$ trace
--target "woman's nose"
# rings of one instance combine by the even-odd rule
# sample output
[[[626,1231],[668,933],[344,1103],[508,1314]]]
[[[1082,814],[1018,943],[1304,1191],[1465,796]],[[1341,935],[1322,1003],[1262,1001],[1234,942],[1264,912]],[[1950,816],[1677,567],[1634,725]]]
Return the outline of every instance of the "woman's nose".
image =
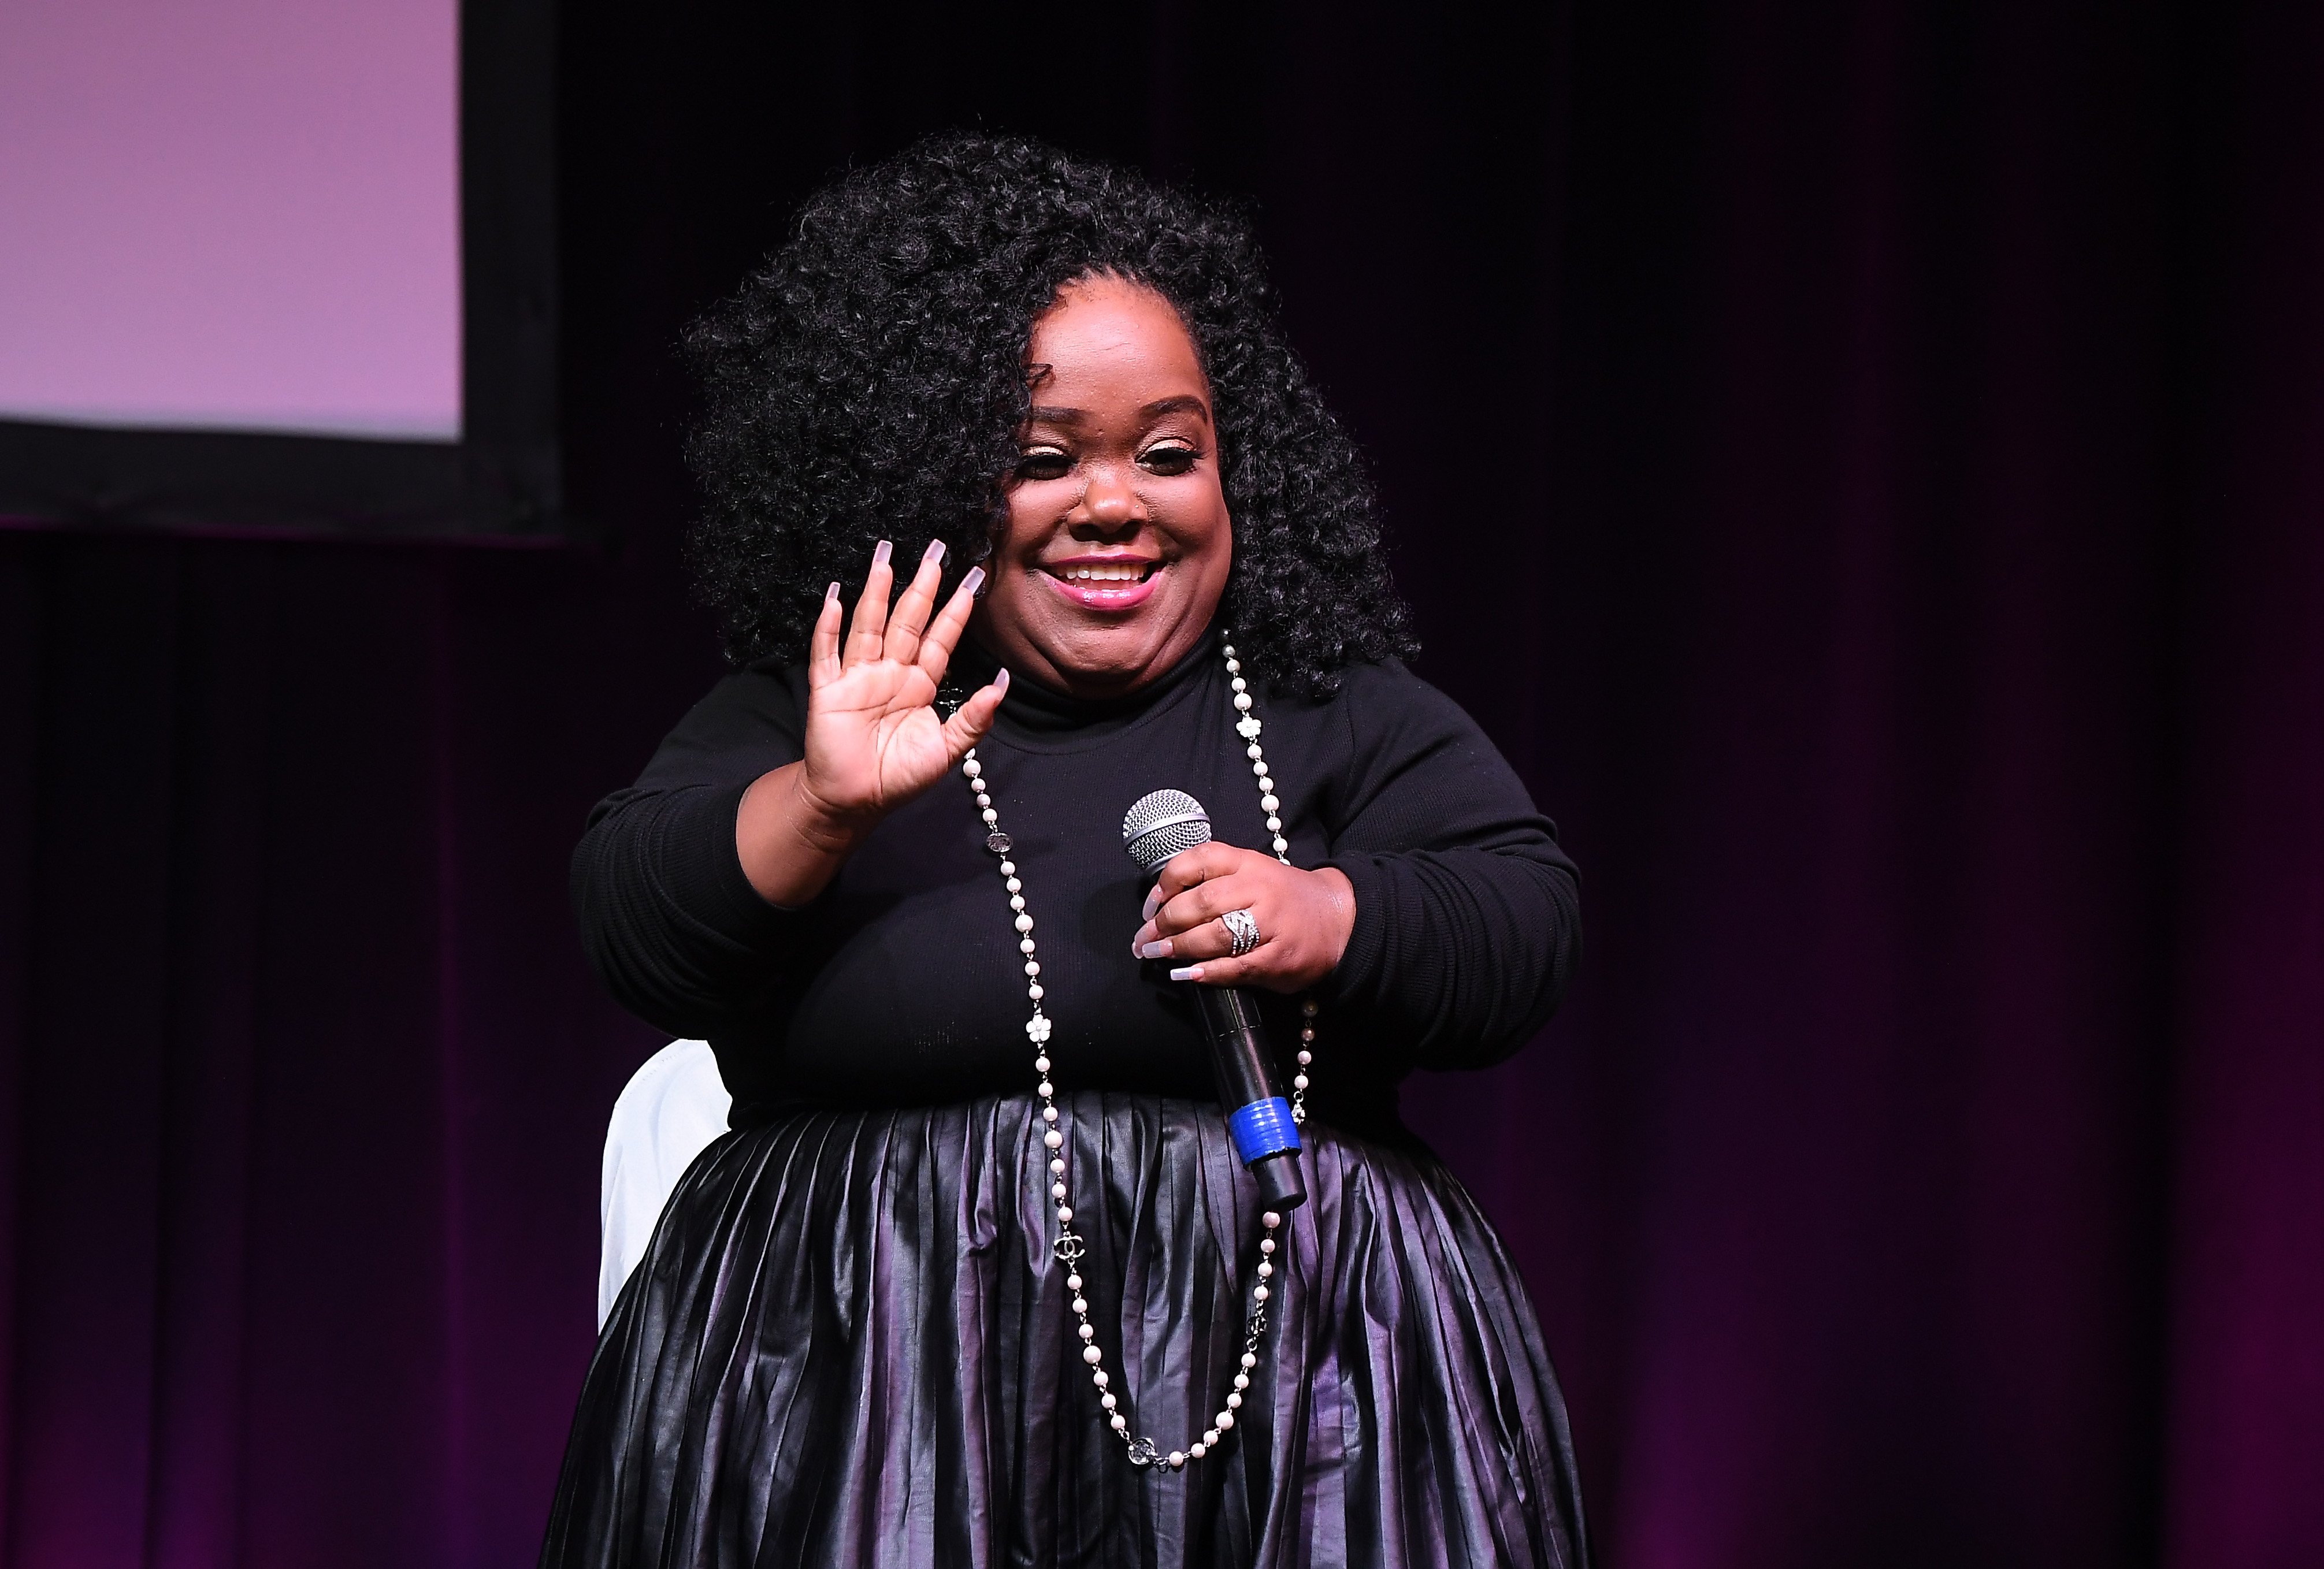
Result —
[[[1081,514],[1092,524],[1110,531],[1143,521],[1146,514],[1141,501],[1127,476],[1112,464],[1102,465],[1093,473],[1082,500]]]

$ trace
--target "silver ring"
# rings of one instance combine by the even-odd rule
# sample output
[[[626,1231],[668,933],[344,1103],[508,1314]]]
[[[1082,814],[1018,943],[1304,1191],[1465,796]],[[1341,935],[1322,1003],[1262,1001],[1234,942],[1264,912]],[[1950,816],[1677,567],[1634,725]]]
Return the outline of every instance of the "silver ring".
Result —
[[[1246,955],[1260,944],[1260,931],[1254,916],[1248,908],[1225,912],[1219,919],[1231,937],[1231,956],[1239,958]]]

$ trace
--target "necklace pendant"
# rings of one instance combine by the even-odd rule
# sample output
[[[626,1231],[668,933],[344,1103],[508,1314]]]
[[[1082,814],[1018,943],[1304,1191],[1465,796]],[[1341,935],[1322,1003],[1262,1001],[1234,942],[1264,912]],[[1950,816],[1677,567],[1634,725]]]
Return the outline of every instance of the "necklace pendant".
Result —
[[[1053,1252],[1059,1262],[1071,1266],[1084,1256],[1085,1250],[1082,1239],[1074,1231],[1066,1230],[1058,1238],[1053,1247]]]
[[[1008,834],[996,829],[986,835],[985,847],[991,852],[998,855],[1007,855],[1011,849],[1013,841]]]
[[[1130,1442],[1126,1454],[1134,1466],[1143,1468],[1153,1464],[1161,1457],[1158,1446],[1150,1437],[1140,1437]]]

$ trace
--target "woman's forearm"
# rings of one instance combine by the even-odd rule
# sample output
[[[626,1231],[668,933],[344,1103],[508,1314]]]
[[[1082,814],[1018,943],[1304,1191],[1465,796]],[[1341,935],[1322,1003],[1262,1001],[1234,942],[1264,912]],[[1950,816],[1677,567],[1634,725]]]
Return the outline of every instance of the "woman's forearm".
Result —
[[[1356,888],[1357,921],[1342,963],[1324,985],[1332,1000],[1360,1007],[1406,1040],[1416,1065],[1433,1068],[1482,1067],[1512,1053],[1545,1023],[1560,1002],[1580,946],[1578,889],[1568,868],[1544,857],[1470,849],[1342,858],[1335,861]]]

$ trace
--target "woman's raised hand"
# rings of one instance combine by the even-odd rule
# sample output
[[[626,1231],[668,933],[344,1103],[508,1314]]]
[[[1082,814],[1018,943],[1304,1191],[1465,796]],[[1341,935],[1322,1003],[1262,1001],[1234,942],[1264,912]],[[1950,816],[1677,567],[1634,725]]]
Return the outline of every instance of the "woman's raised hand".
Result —
[[[893,573],[886,542],[877,551],[843,640],[839,583],[832,583],[812,634],[807,671],[810,691],[801,785],[804,801],[835,827],[868,826],[941,778],[989,729],[1006,686],[1006,674],[969,698],[948,720],[934,709],[939,684],[973,609],[982,569],[972,567],[941,611],[931,617],[940,583],[944,545],[932,542],[892,609],[889,602]]]
[[[1006,672],[969,697],[948,720],[934,709],[938,687],[973,607],[982,569],[972,568],[939,612],[935,610],[945,547],[933,542],[892,608],[890,546],[880,545],[843,638],[840,584],[833,583],[811,635],[807,669],[809,698],[802,761],[764,775],[746,792],[736,821],[736,842],[745,875],[761,895],[778,904],[799,904],[818,893],[854,846],[882,817],[941,778],[990,728],[1007,684]]]

